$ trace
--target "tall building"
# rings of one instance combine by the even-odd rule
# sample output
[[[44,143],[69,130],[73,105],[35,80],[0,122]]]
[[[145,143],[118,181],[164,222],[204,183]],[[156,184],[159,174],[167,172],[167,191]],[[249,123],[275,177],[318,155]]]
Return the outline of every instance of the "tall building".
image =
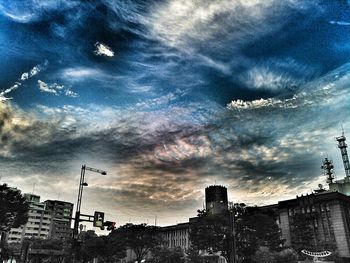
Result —
[[[64,240],[70,238],[72,234],[71,224],[71,220],[73,211],[73,205],[72,203],[56,200],[47,200],[43,203],[46,205],[46,209],[50,211],[52,219],[51,225],[50,238]]]
[[[45,203],[40,203],[40,196],[32,194],[23,194],[29,203],[28,222],[24,225],[18,228],[13,228],[9,231],[7,239],[8,243],[14,243],[21,242],[25,238],[31,238],[31,237],[47,239],[50,235],[51,221],[52,218],[50,212],[45,209]]]

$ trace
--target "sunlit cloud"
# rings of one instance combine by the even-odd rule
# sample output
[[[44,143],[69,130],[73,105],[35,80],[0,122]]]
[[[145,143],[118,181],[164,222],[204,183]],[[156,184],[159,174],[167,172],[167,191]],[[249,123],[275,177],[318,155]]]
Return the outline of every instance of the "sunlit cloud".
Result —
[[[96,42],[95,44],[96,50],[94,52],[95,55],[103,56],[112,57],[114,56],[114,52],[111,48],[104,44],[99,42]]]

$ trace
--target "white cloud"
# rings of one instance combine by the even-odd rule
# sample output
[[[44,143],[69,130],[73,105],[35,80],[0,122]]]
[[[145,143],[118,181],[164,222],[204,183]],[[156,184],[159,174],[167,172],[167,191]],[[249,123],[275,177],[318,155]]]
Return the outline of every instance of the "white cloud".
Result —
[[[300,84],[295,80],[286,74],[282,73],[275,72],[266,67],[255,67],[248,71],[245,81],[248,88],[258,89],[262,89],[274,91],[278,91],[282,89],[287,89],[285,88],[296,86]]]
[[[23,73],[20,79],[23,81],[28,79],[29,77],[29,73],[25,72],[26,73]]]
[[[191,47],[196,41],[205,42],[210,45],[209,39],[217,45],[226,38],[233,35],[235,41],[232,49],[244,39],[281,26],[281,24],[272,23],[267,19],[271,16],[279,16],[283,13],[280,11],[287,7],[302,9],[307,5],[301,1],[289,0],[281,2],[274,0],[206,0],[201,1],[193,0],[169,0],[160,5],[157,5],[149,17],[145,17],[143,22],[148,25],[152,33],[166,44],[177,47]],[[262,26],[262,23],[269,23],[270,26]]]
[[[56,95],[57,95],[57,93],[56,89],[52,86],[50,86],[46,83],[40,80],[38,80],[39,91],[40,90],[42,92],[52,93]]]
[[[66,90],[65,93],[66,96],[71,97],[78,97],[78,94],[70,90]]]
[[[332,24],[344,26],[350,26],[350,22],[346,21],[335,21],[333,20],[328,22],[331,24]]]
[[[114,52],[111,48],[104,44],[99,42],[96,42],[95,44],[96,50],[94,52],[95,55],[105,56],[109,57],[113,57],[114,56]]]
[[[24,72],[18,80],[19,81],[16,81],[14,85],[9,88],[8,88],[5,90],[0,92],[0,101],[5,101],[11,99],[4,96],[11,92],[16,89],[17,89],[21,86],[23,82],[39,73],[43,70],[45,70],[48,64],[48,63],[47,59],[43,64],[40,64],[35,66],[28,72]]]
[[[43,92],[50,93],[56,95],[64,95],[68,97],[78,97],[78,94],[64,87],[64,85],[56,84],[58,83],[48,84],[40,80],[38,80],[38,86],[40,91]]]
[[[63,78],[65,78],[68,80],[77,79],[77,80],[85,78],[98,78],[107,76],[100,70],[92,68],[80,67],[72,67],[74,68],[70,68],[64,69],[61,73]]]

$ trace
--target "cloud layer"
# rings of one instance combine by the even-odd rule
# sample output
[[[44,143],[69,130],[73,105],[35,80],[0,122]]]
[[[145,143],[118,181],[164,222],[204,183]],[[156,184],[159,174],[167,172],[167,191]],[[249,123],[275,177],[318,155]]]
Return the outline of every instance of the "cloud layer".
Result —
[[[0,176],[9,183],[26,191],[32,191],[33,182],[42,198],[61,198],[74,202],[80,167],[84,162],[90,166],[108,170],[108,177],[89,176],[83,208],[91,212],[98,207],[120,222],[152,222],[156,213],[161,224],[171,224],[194,215],[203,202],[203,190],[207,185],[216,183],[228,186],[230,200],[255,204],[270,203],[310,191],[325,179],[321,175],[321,159],[327,155],[334,160],[337,177],[343,176],[340,154],[334,146],[333,137],[339,135],[341,125],[349,131],[348,107],[350,42],[347,23],[350,19],[350,6],[342,0],[320,3],[295,0],[203,1],[190,0],[148,1],[139,0],[103,1],[28,1],[24,4],[20,1],[0,1],[0,21],[4,27],[0,33],[0,54],[2,58],[0,76],[0,164],[3,169]]]

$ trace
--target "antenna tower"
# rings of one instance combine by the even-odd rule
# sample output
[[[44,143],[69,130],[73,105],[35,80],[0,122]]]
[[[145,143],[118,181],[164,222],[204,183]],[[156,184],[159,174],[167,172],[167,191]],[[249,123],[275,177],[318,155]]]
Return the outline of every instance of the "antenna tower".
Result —
[[[344,167],[345,171],[346,177],[350,177],[350,165],[348,156],[347,151],[347,146],[346,142],[345,144],[346,138],[344,135],[344,131],[343,131],[341,136],[335,138],[338,142],[338,147],[340,150],[342,157]]]
[[[333,171],[334,165],[333,167],[333,162],[326,157],[323,162],[323,164],[320,168],[324,170],[324,173],[327,177],[327,183],[329,184],[333,183],[334,178]]]

